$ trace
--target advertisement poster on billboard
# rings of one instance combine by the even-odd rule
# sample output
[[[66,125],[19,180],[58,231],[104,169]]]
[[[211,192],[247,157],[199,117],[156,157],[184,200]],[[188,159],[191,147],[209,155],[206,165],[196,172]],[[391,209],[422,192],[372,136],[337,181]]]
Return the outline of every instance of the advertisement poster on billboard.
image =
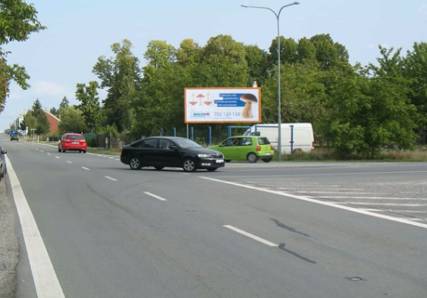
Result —
[[[259,88],[185,88],[185,124],[196,124],[229,123],[261,123],[261,93]]]

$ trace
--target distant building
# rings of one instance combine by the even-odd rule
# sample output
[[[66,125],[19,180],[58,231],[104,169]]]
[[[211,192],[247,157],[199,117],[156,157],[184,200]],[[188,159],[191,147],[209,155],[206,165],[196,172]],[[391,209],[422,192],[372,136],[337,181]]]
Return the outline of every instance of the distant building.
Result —
[[[52,135],[57,134],[59,130],[58,126],[60,121],[60,119],[48,111],[44,111],[46,115],[49,125],[49,134]]]

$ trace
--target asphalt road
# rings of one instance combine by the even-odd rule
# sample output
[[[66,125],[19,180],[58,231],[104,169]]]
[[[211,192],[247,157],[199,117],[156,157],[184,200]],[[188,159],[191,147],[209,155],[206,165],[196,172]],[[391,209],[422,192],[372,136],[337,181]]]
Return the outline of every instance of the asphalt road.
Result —
[[[1,137],[0,141],[7,150],[35,218],[66,297],[276,297],[420,297],[427,298],[427,229],[421,225],[427,222],[427,163],[335,163],[231,164],[213,174],[204,171],[188,174],[176,169],[157,171],[149,169],[133,172],[114,157],[74,153],[59,153],[50,146],[11,142]],[[404,222],[422,224],[416,226]]]

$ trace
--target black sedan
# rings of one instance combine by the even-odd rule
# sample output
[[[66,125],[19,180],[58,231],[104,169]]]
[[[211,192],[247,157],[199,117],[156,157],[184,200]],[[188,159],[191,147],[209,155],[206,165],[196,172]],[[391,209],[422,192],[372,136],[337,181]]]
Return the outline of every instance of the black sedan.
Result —
[[[136,170],[148,166],[152,166],[159,171],[165,167],[181,167],[187,172],[191,172],[197,169],[206,169],[209,171],[214,171],[224,166],[224,158],[222,153],[205,148],[195,142],[185,138],[177,137],[148,137],[150,138],[141,139],[123,147],[121,154],[121,162],[129,165],[131,169]]]

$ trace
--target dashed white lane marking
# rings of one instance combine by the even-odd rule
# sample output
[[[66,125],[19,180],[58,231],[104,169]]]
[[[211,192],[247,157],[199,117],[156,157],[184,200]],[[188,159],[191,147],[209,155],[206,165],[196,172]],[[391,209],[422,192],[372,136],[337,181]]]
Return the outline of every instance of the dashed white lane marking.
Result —
[[[304,196],[296,195],[280,191],[272,190],[268,189],[229,181],[213,178],[202,176],[199,178],[211,181],[236,186],[242,188],[263,192],[294,199],[317,204],[335,208],[353,212],[373,217],[406,224],[422,228],[427,229],[427,224],[424,224],[409,220],[387,215],[376,213],[370,211],[366,211],[362,209],[355,208],[348,206],[341,205],[331,202],[324,201],[311,198]]]
[[[5,156],[8,174],[7,176],[11,187],[13,199],[14,199],[19,219],[30,266],[36,291],[38,297],[52,297],[64,298],[65,296],[57,276],[38,228],[18,178],[8,157]]]
[[[81,168],[86,171],[90,171],[90,169],[86,167],[82,166]]]
[[[104,176],[105,178],[111,181],[115,181],[113,182],[119,181],[117,179],[109,176]]]
[[[48,152],[47,155],[50,156],[51,156],[51,153]]]
[[[260,237],[253,234],[245,231],[233,226],[229,225],[224,225],[223,227],[233,231],[239,234],[254,240],[270,247],[278,247],[278,244],[276,244]]]
[[[65,162],[68,164],[72,164],[72,161],[68,160]]]
[[[60,159],[60,156],[55,156],[56,159]]]
[[[162,197],[149,192],[144,192],[145,194],[151,197],[160,201],[166,201],[168,200]]]

